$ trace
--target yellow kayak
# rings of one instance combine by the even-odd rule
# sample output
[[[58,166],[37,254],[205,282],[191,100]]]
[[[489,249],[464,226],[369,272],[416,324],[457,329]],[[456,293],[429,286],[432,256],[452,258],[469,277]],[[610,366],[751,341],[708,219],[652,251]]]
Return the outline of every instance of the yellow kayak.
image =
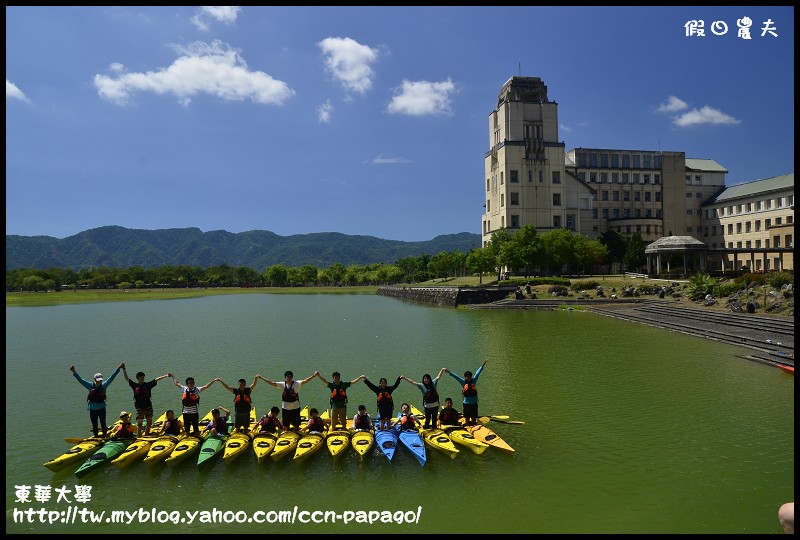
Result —
[[[171,466],[175,466],[188,457],[196,453],[200,450],[202,444],[211,432],[206,430],[200,437],[193,434],[184,436],[175,447],[168,457],[165,459],[165,463]],[[199,424],[201,428],[214,419],[210,409],[207,414],[199,420]],[[188,426],[184,426],[185,430]]]
[[[179,436],[163,435],[153,442],[148,451],[148,452],[143,461],[144,465],[151,466],[166,459],[185,436],[183,434]]]
[[[351,435],[349,430],[336,430],[328,432],[326,439],[326,444],[329,451],[335,460],[336,459],[343,454],[350,444],[351,440]]]
[[[453,459],[458,455],[459,451],[447,433],[441,429],[435,428],[431,429],[422,429],[420,432],[426,444],[431,447],[440,451],[441,451]]]
[[[460,422],[476,439],[485,443],[505,453],[513,455],[516,450],[495,433],[484,425],[479,424],[472,426],[464,426],[465,419],[461,417]]]
[[[262,463],[271,453],[275,447],[278,438],[277,434],[265,432],[261,432],[253,436],[252,444],[258,463]]]
[[[284,426],[286,429],[278,437],[275,445],[270,456],[273,461],[277,462],[287,455],[293,453],[302,434],[288,428],[288,426]],[[307,423],[309,406],[301,409],[300,418],[301,416],[301,427]]]
[[[154,431],[155,435],[146,437],[138,438],[123,451],[124,452],[110,462],[121,470],[147,455],[153,443],[157,440],[166,420],[166,411],[151,425],[151,431]]]
[[[251,407],[248,429],[249,430],[247,434],[237,431],[232,432],[226,443],[223,455],[223,460],[227,465],[233,461],[247,450],[252,442],[253,438],[251,435],[256,428],[257,419],[255,407]]]
[[[83,461],[95,452],[105,443],[107,439],[99,437],[97,438],[88,438],[70,448],[68,451],[53,459],[42,465],[55,473],[70,465],[78,462]]]
[[[375,439],[373,430],[351,430],[352,433],[351,438],[351,445],[358,455],[359,459],[363,460],[372,447]]]
[[[442,430],[448,434],[452,442],[466,448],[479,455],[483,453],[490,445],[478,440],[467,430],[460,426],[442,426]]]
[[[325,440],[325,434],[321,434],[317,432],[305,433],[298,441],[293,459],[294,462],[301,463],[321,449]]]

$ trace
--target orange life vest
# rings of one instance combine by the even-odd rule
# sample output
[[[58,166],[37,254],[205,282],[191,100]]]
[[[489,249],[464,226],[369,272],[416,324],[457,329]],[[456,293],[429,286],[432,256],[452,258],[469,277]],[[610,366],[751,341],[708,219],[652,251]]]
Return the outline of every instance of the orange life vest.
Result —
[[[233,402],[236,404],[243,402],[248,405],[251,404],[250,389],[246,388],[242,390],[238,389],[234,390],[235,397]]]
[[[465,397],[472,397],[477,396],[477,392],[476,385],[471,382],[465,384],[462,390],[462,395]]]
[[[393,403],[393,399],[388,389],[380,391],[377,395],[377,401],[379,405],[384,403],[389,404]]]
[[[200,404],[199,403],[199,397],[198,393],[194,391],[187,388],[182,397],[182,404],[188,407]]]
[[[410,414],[402,414],[401,417],[401,429],[413,429],[416,423],[416,420],[414,416]]]

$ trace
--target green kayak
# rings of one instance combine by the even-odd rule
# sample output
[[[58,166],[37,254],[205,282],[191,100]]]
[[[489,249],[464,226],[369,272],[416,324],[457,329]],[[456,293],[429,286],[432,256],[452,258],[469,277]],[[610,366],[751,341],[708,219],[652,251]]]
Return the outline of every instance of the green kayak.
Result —
[[[81,478],[97,468],[101,465],[119,456],[135,439],[126,440],[112,439],[106,442],[100,449],[89,457],[75,472],[76,477]]]
[[[211,435],[203,442],[198,456],[197,463],[198,468],[210,462],[212,459],[223,451],[225,447],[229,435]]]

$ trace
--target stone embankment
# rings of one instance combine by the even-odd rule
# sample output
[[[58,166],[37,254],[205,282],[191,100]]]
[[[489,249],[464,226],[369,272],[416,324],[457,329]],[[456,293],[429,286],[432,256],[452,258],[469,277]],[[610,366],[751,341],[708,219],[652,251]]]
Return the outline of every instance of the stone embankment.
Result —
[[[467,304],[478,304],[489,303],[506,298],[516,290],[517,286],[485,287],[416,287],[378,286],[377,295],[390,296],[413,301],[452,307]]]

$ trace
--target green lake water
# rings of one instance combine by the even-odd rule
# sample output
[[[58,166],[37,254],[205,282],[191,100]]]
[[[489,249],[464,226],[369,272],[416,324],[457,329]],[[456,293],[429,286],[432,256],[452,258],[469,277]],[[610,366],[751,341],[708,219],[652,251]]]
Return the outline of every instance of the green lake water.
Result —
[[[6,404],[8,412],[23,412],[23,424],[8,423],[6,439],[6,533],[115,533],[123,530],[158,533],[380,533],[779,533],[778,506],[794,499],[794,378],[778,369],[739,358],[746,349],[580,311],[505,311],[440,308],[372,295],[287,295],[252,294],[174,300],[6,309]],[[139,462],[122,471],[109,464],[79,480],[74,475],[77,464],[55,474],[41,465],[70,448],[63,438],[87,435],[90,427],[85,391],[67,370],[72,363],[86,380],[99,370],[107,377],[123,361],[131,377],[143,370],[149,379],[171,371],[182,381],[190,375],[201,385],[218,376],[232,386],[241,377],[250,383],[257,372],[276,381],[290,368],[299,380],[318,370],[328,379],[338,370],[346,381],[365,373],[372,381],[404,375],[416,380],[445,366],[457,374],[478,369],[483,359],[489,359],[478,385],[481,414],[508,415],[526,425],[489,424],[517,452],[512,457],[490,448],[481,456],[464,450],[454,459],[429,448],[427,464],[422,468],[405,448],[398,448],[392,464],[377,452],[360,463],[351,449],[337,464],[325,450],[299,465],[288,460],[258,464],[251,450],[229,466],[220,459],[200,472],[193,461],[148,469]],[[107,516],[124,509],[135,516],[130,526],[110,523],[60,523],[58,516],[71,507]],[[132,392],[121,373],[108,389],[108,418],[112,422],[121,410],[133,410]],[[167,378],[152,390],[155,412],[180,408],[179,389]],[[327,409],[329,391],[315,378],[300,391],[301,404]],[[259,381],[252,396],[259,415],[280,402],[280,391]],[[361,402],[374,414],[376,395],[360,382],[348,391],[350,417]],[[201,412],[219,404],[231,408],[233,396],[218,383],[202,394]],[[397,405],[405,401],[421,407],[421,392],[403,381],[394,396]],[[439,396],[461,402],[458,382],[444,374],[439,384]],[[296,508],[295,523],[253,523],[251,517],[267,518]],[[75,502],[76,486],[91,486],[89,501]],[[419,513],[418,523],[380,523],[380,519],[409,518]],[[195,523],[152,522],[186,516],[194,513]],[[377,523],[356,523],[373,512]],[[59,488],[71,502],[57,500]],[[204,515],[217,523],[198,523]]]

